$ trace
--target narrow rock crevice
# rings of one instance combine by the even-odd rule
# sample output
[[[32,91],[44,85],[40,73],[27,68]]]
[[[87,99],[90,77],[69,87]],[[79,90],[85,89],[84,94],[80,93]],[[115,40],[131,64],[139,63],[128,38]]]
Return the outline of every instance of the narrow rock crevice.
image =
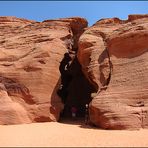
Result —
[[[108,60],[109,72],[107,79],[106,79],[104,87],[101,89],[107,89],[108,86],[110,82],[112,74],[113,69],[113,65],[111,61],[111,59],[109,53],[109,49],[107,47],[107,43],[106,38],[107,38],[105,33],[102,32],[100,35],[102,36],[104,43],[106,48],[105,51],[107,55]]]
[[[103,40],[105,48],[104,50],[99,57],[98,62],[100,66],[99,65],[100,75],[100,83],[101,83],[99,87],[98,88],[97,94],[99,94],[102,90],[106,90],[110,82],[112,74],[113,69],[113,65],[111,61],[110,54],[109,56],[109,51],[106,40],[106,35],[102,32],[99,33]]]
[[[61,115],[63,117],[71,117],[71,107],[75,106],[78,110],[77,115],[77,117],[83,117],[85,114],[85,104],[86,104],[90,103],[91,99],[91,94],[93,91],[92,87],[93,88],[86,78],[82,72],[81,67],[76,56],[76,53],[74,53],[68,52],[70,53],[66,53],[62,61],[61,62],[59,69],[61,73],[61,84],[59,89],[57,93],[61,98],[64,105],[64,109]]]
[[[111,61],[108,49],[106,49],[107,54],[108,56],[109,64],[109,68],[110,72],[109,70],[109,75],[106,82],[106,85],[109,85],[111,78],[113,69],[113,65]]]
[[[72,25],[71,23],[71,34],[72,32],[71,40],[67,43],[69,43],[67,47],[68,51],[68,52],[64,54],[64,57],[61,62],[59,68],[59,70],[61,74],[61,84],[57,92],[57,94],[61,97],[62,103],[63,101],[64,107],[62,114],[61,112],[61,117],[71,117],[71,109],[72,107],[76,107],[77,109],[77,117],[83,117],[85,114],[85,105],[90,103],[91,99],[91,94],[94,90],[93,91],[93,87],[85,77],[82,71],[81,65],[80,64],[77,58],[78,44],[79,38],[84,31],[84,28],[87,27],[87,24],[81,26],[78,24],[73,23]]]

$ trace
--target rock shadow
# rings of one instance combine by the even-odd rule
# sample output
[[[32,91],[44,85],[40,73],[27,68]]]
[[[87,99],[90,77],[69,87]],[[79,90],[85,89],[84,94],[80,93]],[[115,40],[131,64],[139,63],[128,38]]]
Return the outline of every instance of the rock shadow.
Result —
[[[64,109],[60,117],[63,118],[71,118],[71,109],[72,107],[76,107],[77,109],[76,117],[79,118],[84,117],[85,115],[85,105],[90,103],[91,99],[91,94],[94,90],[93,87],[90,83],[85,77],[81,69],[81,66],[75,54],[76,53],[66,53],[62,61],[61,62],[59,69],[61,74],[61,84],[57,92],[58,95],[60,96],[62,101],[64,105]]]

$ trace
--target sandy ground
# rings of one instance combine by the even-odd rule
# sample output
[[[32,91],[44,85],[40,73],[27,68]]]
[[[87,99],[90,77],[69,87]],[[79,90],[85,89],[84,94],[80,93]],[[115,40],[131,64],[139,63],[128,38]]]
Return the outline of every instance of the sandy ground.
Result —
[[[0,125],[0,147],[17,147],[17,146],[21,147],[25,146],[26,147],[78,147],[76,146],[83,147],[100,147],[98,146],[104,147],[108,146],[109,147],[129,147],[127,146],[134,147],[148,147],[148,130],[140,129],[142,130],[136,131],[130,131],[108,130],[102,130],[90,127],[79,121],[66,121],[66,120],[61,123],[52,122],[27,124],[17,125]]]

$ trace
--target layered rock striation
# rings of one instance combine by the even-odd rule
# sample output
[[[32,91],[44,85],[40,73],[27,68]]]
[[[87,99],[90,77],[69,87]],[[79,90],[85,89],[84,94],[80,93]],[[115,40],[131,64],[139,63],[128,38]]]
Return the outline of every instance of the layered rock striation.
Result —
[[[92,94],[92,101],[90,104],[90,119],[92,123],[102,128],[107,129],[131,129],[148,128],[148,80],[147,76],[148,70],[148,59],[147,61],[148,53],[148,15],[130,15],[128,20],[124,21],[117,18],[107,19],[103,19],[99,21],[91,27],[86,30],[80,38],[79,42],[79,46],[78,59],[82,66],[82,69],[86,76],[93,85],[95,89],[95,93]]]
[[[71,18],[55,20],[48,20],[41,22],[30,21],[13,17],[0,17],[0,124],[14,124],[27,123],[47,121],[58,121],[60,113],[63,108],[63,104],[60,97],[57,95],[57,91],[61,82],[59,67],[65,53],[71,50],[75,47],[76,48],[77,39],[83,31],[83,30],[87,25],[87,20],[80,18]]]
[[[148,128],[148,80],[147,76],[148,70],[148,15],[129,15],[128,20],[121,20],[117,18],[103,19],[99,20],[92,27],[87,27],[87,20],[78,17],[52,20],[48,20],[41,22],[32,21],[13,17],[0,17],[0,124],[15,124],[50,121],[58,121],[63,110],[67,110],[64,114],[70,114],[70,106],[75,105],[83,112],[78,112],[84,116],[84,107],[86,103],[90,103],[89,113],[91,123],[99,127],[106,129],[133,129]]]

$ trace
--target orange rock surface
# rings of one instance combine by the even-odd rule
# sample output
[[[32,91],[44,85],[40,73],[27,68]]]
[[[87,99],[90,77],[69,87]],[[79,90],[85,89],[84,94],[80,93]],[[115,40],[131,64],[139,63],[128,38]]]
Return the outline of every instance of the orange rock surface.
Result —
[[[15,124],[50,121],[58,121],[61,113],[64,108],[63,101],[58,92],[62,82],[65,86],[63,86],[68,93],[65,104],[71,105],[75,104],[79,106],[78,110],[83,106],[81,114],[84,115],[84,107],[86,103],[90,102],[89,106],[90,120],[92,124],[105,129],[131,129],[148,128],[148,80],[147,76],[148,70],[148,15],[129,15],[128,20],[121,20],[117,18],[102,19],[98,21],[91,27],[87,27],[87,20],[77,17],[53,20],[46,20],[42,22],[38,22],[14,17],[0,17],[0,124]],[[68,73],[73,80],[66,80],[66,74],[62,75],[60,68],[63,70],[68,69]],[[64,61],[65,53],[69,54],[71,61]],[[60,63],[64,63],[62,68]],[[65,113],[68,114],[69,110]]]
[[[64,54],[74,46],[80,33],[82,32],[83,28],[87,26],[87,20],[80,18],[70,18],[55,20],[48,20],[41,22],[30,21],[13,17],[0,17],[0,124],[14,124],[27,123],[47,121],[58,121],[60,112],[64,108],[60,98],[57,94],[57,90],[59,87],[60,81],[60,77],[59,66],[64,56]]]
[[[102,128],[109,129],[131,129],[148,128],[148,79],[147,75],[148,71],[148,29],[148,15],[130,15],[128,20],[124,21],[117,18],[107,19],[103,19],[99,21],[91,27],[90,27],[84,32],[80,38],[79,43],[78,59],[82,66],[82,69],[86,76],[93,85],[96,90],[92,95],[92,101],[90,104],[90,119],[92,123]]]

